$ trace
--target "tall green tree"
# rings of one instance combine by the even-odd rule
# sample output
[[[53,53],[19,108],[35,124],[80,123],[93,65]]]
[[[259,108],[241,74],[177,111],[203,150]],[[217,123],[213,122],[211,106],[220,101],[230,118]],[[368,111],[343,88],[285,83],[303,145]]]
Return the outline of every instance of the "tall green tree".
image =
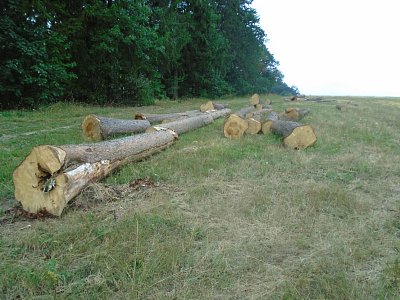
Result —
[[[73,66],[69,53],[69,43],[64,35],[52,29],[52,15],[42,8],[45,7],[41,1],[15,0],[6,0],[1,2],[0,7],[1,16],[0,21],[0,89],[1,109],[20,107],[33,107],[39,104],[57,101],[64,92],[68,84],[74,75],[70,70]]]

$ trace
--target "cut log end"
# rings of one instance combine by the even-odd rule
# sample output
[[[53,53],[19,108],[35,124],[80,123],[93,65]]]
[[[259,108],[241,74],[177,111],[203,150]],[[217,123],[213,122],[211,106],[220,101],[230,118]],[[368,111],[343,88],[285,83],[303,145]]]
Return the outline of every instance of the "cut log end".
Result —
[[[238,139],[243,136],[243,135],[248,128],[248,121],[234,114],[231,114],[227,119],[225,122],[224,127],[224,136],[231,139]]]
[[[250,118],[246,121],[248,121],[248,127],[245,132],[247,134],[258,134],[261,130],[261,122],[258,121],[252,118]]]
[[[262,122],[261,130],[263,134],[267,134],[271,133],[271,131],[272,121],[269,120],[267,121],[263,123]]]
[[[260,96],[256,93],[257,94],[253,94],[249,100],[250,105],[253,105],[254,106],[260,103]]]
[[[85,137],[90,138],[88,139],[99,141],[103,139],[103,134],[101,130],[100,121],[95,115],[89,115],[84,118],[82,125],[82,131]]]
[[[62,190],[65,183],[65,178],[61,175],[56,177],[56,173],[63,167],[65,156],[65,152],[58,148],[50,146],[39,146],[34,148],[24,161],[14,170],[13,178],[15,189],[15,198],[21,203],[25,210],[31,213],[37,213],[41,211],[46,211],[51,214],[59,216],[66,205]]]
[[[214,105],[212,101],[208,101],[207,103],[201,105],[200,107],[200,111],[202,112],[211,111],[209,110],[214,110]]]
[[[136,120],[146,120],[147,118],[144,114],[140,113],[135,113],[134,118]]]
[[[305,149],[313,145],[314,145],[317,140],[317,138],[314,130],[311,126],[307,125],[303,125],[294,129],[292,133],[283,140],[284,145],[289,148],[297,150],[300,150]]]

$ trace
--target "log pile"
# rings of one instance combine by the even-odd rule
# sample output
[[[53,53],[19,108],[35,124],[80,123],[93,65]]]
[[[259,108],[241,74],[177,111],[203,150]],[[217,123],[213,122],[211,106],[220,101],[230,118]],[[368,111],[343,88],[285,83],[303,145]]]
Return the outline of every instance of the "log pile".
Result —
[[[141,133],[117,139],[89,144],[55,146],[45,145],[34,147],[30,153],[14,171],[13,176],[16,200],[21,203],[24,210],[31,213],[47,212],[52,215],[60,216],[67,204],[89,184],[104,178],[114,170],[126,164],[141,160],[153,155],[170,146],[178,139],[178,135],[209,124],[215,120],[228,115],[231,111],[219,105],[219,110],[210,110],[204,113],[196,111],[164,115],[136,115],[137,120],[122,120],[90,115],[85,118],[82,124],[82,130],[87,137],[94,139],[103,139],[118,133],[126,133],[131,134],[140,132]],[[159,122],[172,117],[179,119],[156,126],[151,126],[150,122]]]
[[[256,105],[260,103],[260,98],[258,94],[255,94],[249,99],[250,107],[246,107],[232,114],[225,120],[223,130],[224,136],[230,139],[238,139],[245,135],[254,135],[259,133],[268,134],[272,133],[281,136],[283,144],[285,147],[297,150],[304,149],[314,145],[317,139],[314,129],[309,125],[304,125],[297,122],[309,114],[310,110],[306,109],[287,108],[282,112],[278,113],[273,111],[270,106],[257,109]]]

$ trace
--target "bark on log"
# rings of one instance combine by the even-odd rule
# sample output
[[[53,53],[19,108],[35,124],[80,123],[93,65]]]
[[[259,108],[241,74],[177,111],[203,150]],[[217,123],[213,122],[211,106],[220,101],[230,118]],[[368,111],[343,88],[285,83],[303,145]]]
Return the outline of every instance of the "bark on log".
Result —
[[[99,141],[105,139],[111,135],[125,133],[139,133],[144,132],[147,128],[151,126],[149,120],[130,120],[116,119],[104,117],[93,115],[89,115],[84,118],[82,125],[82,131],[85,137],[94,140]]]
[[[242,118],[236,114],[232,114],[225,120],[224,127],[224,136],[231,139],[238,139],[242,137],[245,132],[248,128],[248,120]]]
[[[216,119],[226,116],[230,113],[230,109],[224,109],[222,110],[215,110],[204,113],[200,115],[187,118],[167,123],[162,124],[158,126],[149,127],[145,132],[153,132],[158,130],[161,128],[167,128],[174,131],[178,134],[180,134],[202,127],[211,123]]]
[[[314,130],[311,126],[307,125],[303,125],[299,123],[290,121],[274,120],[276,121],[272,121],[271,130],[273,133],[279,135],[283,137],[283,143],[286,147],[297,150],[306,148],[315,144],[317,138]]]
[[[143,159],[160,151],[174,143],[178,136],[174,131],[167,129],[151,133],[146,133],[114,140],[91,144],[75,145],[53,146],[46,145],[35,147],[20,165],[14,170],[13,177],[15,189],[15,197],[22,205],[24,210],[33,213],[44,211],[56,216],[60,216],[67,203],[72,199],[88,184],[101,179],[117,168],[125,164]]]
[[[260,98],[259,94],[255,93],[256,94],[253,94],[249,100],[249,104],[254,106],[258,104],[259,104],[260,100]]]
[[[138,120],[148,120],[151,124],[154,123],[162,122],[163,120],[180,118],[181,117],[189,117],[201,114],[202,113],[198,110],[191,110],[193,111],[180,112],[176,113],[160,114],[148,114],[136,113],[135,115],[135,119]]]

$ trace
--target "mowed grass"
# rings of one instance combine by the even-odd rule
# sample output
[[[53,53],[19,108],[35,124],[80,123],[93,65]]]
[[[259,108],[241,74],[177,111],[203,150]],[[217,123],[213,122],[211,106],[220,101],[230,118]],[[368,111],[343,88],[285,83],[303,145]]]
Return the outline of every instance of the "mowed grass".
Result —
[[[177,143],[163,152],[144,161],[126,166],[105,180],[106,187],[117,189],[124,186],[124,192],[107,199],[96,187],[78,202],[97,199],[97,203],[86,206],[72,204],[60,218],[33,220],[18,218],[11,223],[9,218],[0,227],[0,293],[3,298],[136,299],[399,299],[400,292],[400,99],[360,98],[331,98],[332,102],[288,102],[280,97],[272,96],[274,110],[280,111],[288,107],[309,107],[312,111],[302,122],[314,126],[318,137],[317,145],[303,151],[293,151],[282,147],[280,139],[272,135],[247,136],[240,140],[226,140],[222,134],[223,120],[181,136]],[[121,118],[130,118],[134,111],[153,112],[181,111],[198,108],[205,99],[193,99],[180,102],[157,102],[157,106],[137,108],[107,108],[62,104],[53,105],[34,112],[1,112],[0,139],[7,135],[0,143],[0,201],[5,206],[13,204],[12,172],[35,145],[43,144],[85,143],[80,132],[80,123],[86,114],[92,113]],[[221,99],[235,110],[247,105],[247,98]],[[146,177],[156,185],[130,190],[128,184]],[[23,133],[74,125],[74,127],[29,135]],[[346,111],[340,112],[334,105],[349,103]]]

